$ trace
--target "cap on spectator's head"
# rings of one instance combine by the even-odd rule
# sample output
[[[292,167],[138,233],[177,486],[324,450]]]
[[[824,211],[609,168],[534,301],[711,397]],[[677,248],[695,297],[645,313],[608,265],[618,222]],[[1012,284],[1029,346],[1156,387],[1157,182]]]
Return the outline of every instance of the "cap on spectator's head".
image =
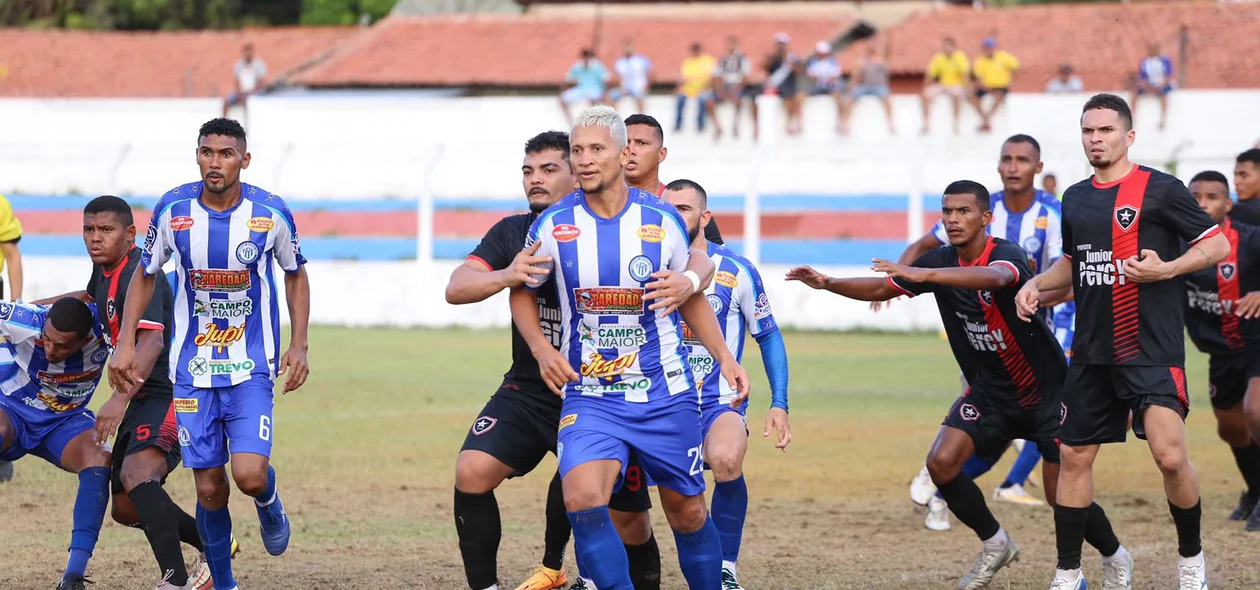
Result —
[[[783,32],[781,32],[776,34],[774,38],[777,43],[782,44],[786,44],[790,42],[790,38],[789,35]]]
[[[997,44],[996,40],[992,37],[986,37],[983,42],[983,46],[990,49],[995,48]]]
[[[826,41],[819,41],[815,47],[816,52],[820,54],[830,54],[832,51],[832,47],[830,43]]]
[[[1071,73],[1073,69],[1070,64],[1065,63],[1060,66],[1059,71],[1061,73]]]

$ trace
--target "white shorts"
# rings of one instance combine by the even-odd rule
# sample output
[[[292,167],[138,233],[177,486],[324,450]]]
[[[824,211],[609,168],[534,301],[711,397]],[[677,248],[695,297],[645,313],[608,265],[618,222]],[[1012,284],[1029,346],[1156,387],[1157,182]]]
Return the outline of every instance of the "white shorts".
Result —
[[[602,99],[602,91],[598,89],[588,87],[576,86],[566,90],[561,93],[560,97],[563,102],[570,104],[581,101],[596,102]]]

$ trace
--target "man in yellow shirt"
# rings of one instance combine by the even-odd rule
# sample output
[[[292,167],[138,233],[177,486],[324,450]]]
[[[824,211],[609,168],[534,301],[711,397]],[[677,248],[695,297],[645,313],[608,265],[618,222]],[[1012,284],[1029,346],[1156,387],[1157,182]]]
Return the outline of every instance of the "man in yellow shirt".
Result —
[[[995,112],[1003,105],[1012,82],[1013,73],[1019,69],[1020,63],[1013,55],[997,48],[996,40],[990,37],[983,40],[983,51],[974,61],[972,73],[975,83],[975,91],[971,101],[983,121],[979,130],[983,132],[991,130],[991,119]],[[983,106],[983,99],[990,94],[994,97],[987,109]]]
[[[23,278],[21,258],[18,246],[22,230],[9,202],[4,196],[0,194],[0,253],[4,257],[0,261],[0,271],[8,262],[10,289],[9,293],[4,293],[4,283],[0,279],[0,299],[11,301],[20,300],[22,294]],[[0,483],[9,481],[13,476],[13,463],[6,461],[0,461]]]
[[[959,120],[961,108],[961,101],[966,90],[970,66],[969,60],[963,52],[957,48],[954,38],[946,37],[942,43],[942,49],[933,56],[926,70],[922,101],[923,120],[922,133],[927,134],[929,130],[930,114],[930,106],[933,99],[940,94],[945,94],[950,97],[953,109],[953,129],[955,134],[959,134]]]
[[[699,43],[693,43],[691,47],[691,55],[682,61],[680,80],[677,93],[675,132],[681,132],[687,99],[697,99],[697,131],[704,131],[708,103],[714,98],[712,88],[717,62],[712,56],[704,53]]]

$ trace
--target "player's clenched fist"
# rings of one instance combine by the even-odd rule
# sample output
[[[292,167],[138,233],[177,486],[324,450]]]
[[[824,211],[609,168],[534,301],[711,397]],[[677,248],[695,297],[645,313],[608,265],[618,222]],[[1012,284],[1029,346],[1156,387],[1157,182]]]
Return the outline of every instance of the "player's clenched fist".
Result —
[[[1040,305],[1040,292],[1034,281],[1028,281],[1020,290],[1017,294],[1015,300],[1018,315],[1025,322],[1030,321],[1031,317],[1038,312]]]
[[[551,257],[534,255],[542,243],[540,239],[516,255],[507,270],[507,287],[512,288],[525,284],[532,286],[538,286],[550,271]]]
[[[536,356],[542,377],[552,392],[563,398],[565,386],[569,383],[579,381],[579,376],[561,353],[553,348],[548,347]]]
[[[135,360],[134,347],[123,343],[116,348],[109,364],[109,381],[112,388],[117,391],[130,391],[140,383],[135,374]]]

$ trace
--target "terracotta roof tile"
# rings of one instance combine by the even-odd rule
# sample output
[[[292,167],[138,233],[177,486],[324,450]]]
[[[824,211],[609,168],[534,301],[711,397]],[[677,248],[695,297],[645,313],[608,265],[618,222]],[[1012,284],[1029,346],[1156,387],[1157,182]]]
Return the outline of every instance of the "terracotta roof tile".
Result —
[[[390,17],[377,25],[367,40],[296,77],[296,81],[313,86],[380,86],[403,85],[426,86],[558,86],[583,47],[590,45],[597,29],[594,18],[526,15],[459,15],[428,17]],[[807,52],[816,41],[837,36],[852,20],[838,9],[832,17],[767,18],[763,16],[713,17],[622,17],[604,20],[598,56],[610,69],[620,51],[623,38],[635,39],[636,50],[652,59],[656,82],[676,83],[679,66],[692,42],[700,42],[708,53],[717,56],[725,51],[727,36],[739,36],[742,48],[757,64],[770,49],[777,31],[791,35],[793,52]]]
[[[1024,68],[1015,78],[1015,91],[1041,91],[1063,62],[1071,64],[1088,90],[1120,88],[1126,76],[1135,71],[1150,41],[1160,41],[1163,52],[1173,60],[1175,69],[1185,69],[1185,88],[1260,88],[1260,67],[1256,67],[1260,44],[1260,3],[1178,2],[1129,3],[1053,4],[979,10],[962,7],[950,7],[920,12],[879,34],[876,41],[888,40],[890,49],[889,64],[894,73],[920,76],[945,35],[954,37],[963,51],[974,57],[979,51],[982,38],[996,33],[1000,46],[1022,60]],[[1187,51],[1184,65],[1178,54],[1180,27],[1184,24],[1188,29]],[[846,63],[854,56],[846,54]]]
[[[0,63],[7,67],[7,77],[0,78],[0,96],[17,97],[158,97],[209,96],[227,94],[234,86],[232,68],[246,42],[254,43],[255,54],[268,65],[270,80],[318,57],[357,33],[358,29],[350,27],[285,27],[226,31],[176,32],[134,32],[34,31],[0,28]]]

